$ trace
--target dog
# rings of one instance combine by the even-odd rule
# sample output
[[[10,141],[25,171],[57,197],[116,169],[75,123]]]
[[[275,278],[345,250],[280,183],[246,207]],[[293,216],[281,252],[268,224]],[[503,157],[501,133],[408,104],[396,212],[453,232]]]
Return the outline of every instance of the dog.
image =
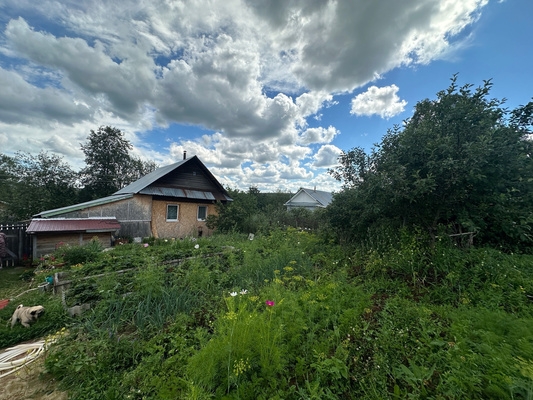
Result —
[[[45,310],[43,306],[24,307],[21,303],[16,309],[13,314],[11,321],[11,328],[13,328],[15,324],[19,321],[24,327],[29,328],[32,323],[36,322],[39,317],[44,314]]]

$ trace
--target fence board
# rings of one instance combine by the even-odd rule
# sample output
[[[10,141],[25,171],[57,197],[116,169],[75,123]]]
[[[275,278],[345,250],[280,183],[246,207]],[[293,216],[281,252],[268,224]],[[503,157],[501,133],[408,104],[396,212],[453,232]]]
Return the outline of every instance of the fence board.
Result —
[[[7,256],[4,258],[0,258],[0,267],[20,265],[25,259],[30,259],[32,252],[32,241],[31,236],[26,233],[28,224],[22,223],[14,224],[0,225],[0,231],[6,235],[6,250]]]

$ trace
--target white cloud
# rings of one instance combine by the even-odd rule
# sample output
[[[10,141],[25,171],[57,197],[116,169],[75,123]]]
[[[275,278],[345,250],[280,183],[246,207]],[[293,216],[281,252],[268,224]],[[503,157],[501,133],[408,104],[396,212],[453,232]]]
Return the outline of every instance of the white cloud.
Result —
[[[72,0],[3,0],[0,39],[0,139],[3,151],[49,149],[80,163],[79,143],[85,139],[90,129],[109,124],[124,130],[139,154],[149,155],[161,163],[181,158],[184,149],[220,170],[226,178],[233,177],[243,183],[249,178],[256,183],[263,179],[266,185],[280,185],[275,179],[301,183],[300,179],[314,179],[304,165],[311,160],[316,169],[330,164],[335,148],[327,146],[340,134],[334,126],[308,128],[308,118],[320,119],[322,109],[336,106],[335,94],[351,92],[398,66],[423,64],[447,54],[455,36],[476,19],[488,0],[405,0],[401,2],[336,0],[294,0],[283,2],[248,0],[207,1],[124,0],[119,3],[101,0],[76,1]],[[373,88],[353,100],[352,113],[363,115],[378,114],[387,119],[402,111],[406,103],[397,96],[397,86]],[[142,133],[153,128],[164,128],[174,123],[201,126],[211,132],[199,140],[172,138],[167,155],[144,147]],[[317,152],[311,144],[325,144]]]
[[[399,88],[393,84],[394,85],[379,88],[375,86],[371,86],[367,91],[354,97],[351,102],[351,114],[366,116],[379,115],[383,118],[390,118],[403,112],[407,103],[405,100],[400,100],[397,94]]]
[[[333,145],[323,145],[313,157],[313,161],[312,166],[314,168],[331,168],[338,165],[338,157],[341,153],[341,149]]]
[[[340,133],[334,126],[330,126],[327,128],[320,127],[316,128],[310,128],[304,131],[300,136],[299,143],[306,145],[314,143],[329,143]]]

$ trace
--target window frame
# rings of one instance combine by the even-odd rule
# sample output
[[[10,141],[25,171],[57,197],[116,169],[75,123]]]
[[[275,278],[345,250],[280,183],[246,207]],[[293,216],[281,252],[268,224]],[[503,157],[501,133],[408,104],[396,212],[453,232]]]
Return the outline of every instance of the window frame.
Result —
[[[197,221],[206,221],[206,219],[208,215],[208,206],[206,205],[198,205],[197,210]],[[204,219],[200,218],[200,208],[205,208],[205,217],[203,218]]]
[[[169,222],[175,222],[179,221],[179,204],[175,204],[173,203],[171,204],[167,204],[166,207],[166,221]],[[169,207],[176,207],[176,218],[174,219],[170,219],[169,216]]]

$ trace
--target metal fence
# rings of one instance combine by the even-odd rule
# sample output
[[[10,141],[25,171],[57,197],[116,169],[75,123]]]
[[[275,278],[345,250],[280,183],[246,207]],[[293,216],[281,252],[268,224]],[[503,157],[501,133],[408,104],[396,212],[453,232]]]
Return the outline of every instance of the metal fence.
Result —
[[[31,258],[32,252],[32,239],[30,235],[26,234],[28,224],[22,223],[14,224],[0,225],[0,232],[5,234],[5,257],[0,258],[0,267],[20,265],[25,261]]]

